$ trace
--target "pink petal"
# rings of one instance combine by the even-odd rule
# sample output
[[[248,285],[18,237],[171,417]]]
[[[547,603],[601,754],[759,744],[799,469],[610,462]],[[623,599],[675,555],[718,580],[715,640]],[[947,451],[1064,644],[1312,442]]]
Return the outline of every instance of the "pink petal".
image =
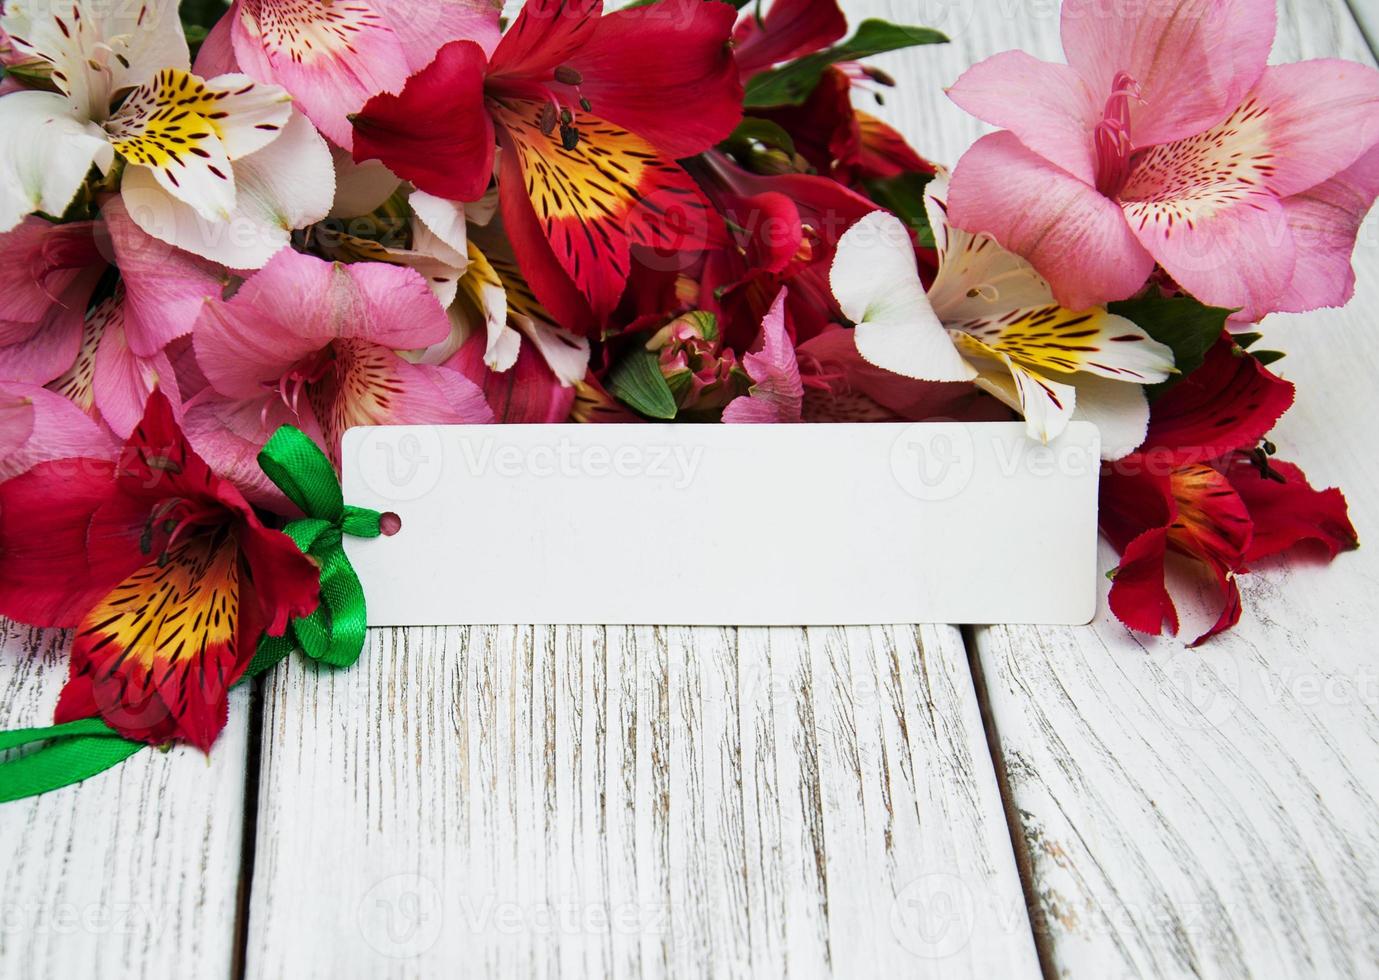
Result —
[[[375,93],[400,90],[410,74],[406,53],[400,40],[384,16],[367,0],[353,0],[349,3],[322,4],[316,0],[240,0],[230,14],[235,20],[231,29],[234,52],[244,70],[258,81],[280,85],[292,94],[299,108],[327,138],[348,149],[354,135],[347,116],[360,110]]]
[[[410,68],[414,73],[429,64],[441,46],[455,40],[468,40],[479,44],[487,55],[491,55],[499,44],[501,6],[489,0],[373,0],[374,7],[382,13],[402,44]]]
[[[1067,59],[1085,81],[1095,99],[1105,104],[1117,73],[1126,72],[1139,84],[1144,102],[1131,104],[1131,132],[1135,145],[1143,147],[1184,138],[1220,122],[1260,78],[1272,44],[1276,19],[1274,0],[1090,0],[1067,0],[1062,7],[1062,38]]]
[[[34,327],[28,336],[0,347],[0,379],[37,384],[46,384],[60,377],[74,362],[80,349],[87,299],[103,272],[99,267],[82,274],[71,291],[71,295],[82,295],[81,303],[54,303],[43,320]],[[13,338],[15,331],[3,331]],[[7,326],[0,322],[0,328]]]
[[[127,299],[106,324],[96,354],[93,388],[96,406],[103,420],[122,439],[129,438],[142,419],[149,398],[155,390],[162,391],[171,403],[175,417],[181,417],[181,401],[173,368],[166,355],[161,351],[149,357],[139,357],[129,347],[125,325],[128,309]]]
[[[1294,277],[1296,250],[1281,202],[1255,185],[1235,188],[1221,180],[1199,188],[1173,183],[1169,164],[1161,169],[1145,168],[1166,179],[1162,187],[1143,191],[1152,199],[1129,201],[1124,205],[1126,219],[1144,247],[1180,286],[1208,305],[1238,310],[1237,318],[1252,323],[1278,308],[1279,299]],[[1151,151],[1152,158],[1168,146]]]
[[[319,427],[309,409],[297,417],[275,396],[265,395],[257,401],[239,401],[225,398],[208,390],[187,403],[182,421],[182,429],[195,450],[218,476],[229,481],[254,505],[285,516],[298,516],[297,509],[269,479],[258,464],[257,456],[273,433],[281,425],[290,424],[302,429],[319,444],[323,444]]]
[[[1379,193],[1379,148],[1375,148],[1350,168],[1325,183],[1283,201],[1284,212],[1297,249],[1297,261],[1291,283],[1276,304],[1279,312],[1305,312],[1324,307],[1338,307],[1347,304],[1354,294],[1356,280],[1351,261],[1360,227]]]
[[[274,384],[300,360],[340,339],[354,339],[396,350],[421,349],[448,337],[451,323],[421,276],[412,270],[380,263],[345,265],[324,261],[284,248],[228,301],[214,300],[207,303],[195,327],[194,339],[198,362],[212,386],[223,395],[238,398],[256,398],[263,394],[265,383]]]
[[[151,357],[164,349],[172,340],[189,334],[206,300],[220,297],[230,276],[222,266],[174,247],[147,234],[131,220],[121,197],[113,197],[103,205],[102,212],[110,238],[114,262],[119,268],[126,292],[124,329],[133,352],[143,357]]]
[[[235,10],[231,10],[221,17],[211,29],[199,48],[193,67],[193,73],[204,79],[213,78],[224,74],[239,73],[243,71],[234,53],[232,31],[238,16]]]
[[[1317,60],[1269,67],[1245,103],[1264,111],[1260,120],[1271,167],[1266,176],[1269,189],[1283,198],[1316,186],[1345,170],[1379,144],[1379,70],[1343,60]]]
[[[1008,51],[983,61],[964,73],[946,93],[957,105],[991,125],[1012,131],[1027,147],[1090,185],[1096,182],[1096,164],[1093,149],[1093,130],[1102,117],[1105,95],[1095,98],[1077,72],[1068,66],[1041,61],[1021,51]]]
[[[1049,281],[1061,306],[1077,310],[1127,298],[1140,290],[1153,268],[1154,260],[1136,240],[1120,208],[1089,185],[1047,162],[1009,133],[996,133],[979,140],[961,159],[952,178],[948,199],[950,219],[955,226],[974,233],[988,233],[1006,248],[1024,256]]]
[[[41,463],[53,460],[82,458],[113,459],[120,446],[115,439],[81,410],[60,395],[38,386],[0,382],[0,483]]]
[[[35,324],[45,318],[54,304],[85,306],[92,284],[88,272],[94,268],[98,270],[105,264],[94,237],[95,225],[89,221],[60,225],[35,217],[28,217],[12,231],[0,235],[0,338],[4,337],[7,324]]]
[[[762,323],[763,345],[761,351],[744,356],[744,365],[754,384],[749,395],[737,398],[726,407],[722,421],[731,424],[799,423],[802,418],[804,391],[795,351],[787,330],[785,318],[786,290],[782,289]]]

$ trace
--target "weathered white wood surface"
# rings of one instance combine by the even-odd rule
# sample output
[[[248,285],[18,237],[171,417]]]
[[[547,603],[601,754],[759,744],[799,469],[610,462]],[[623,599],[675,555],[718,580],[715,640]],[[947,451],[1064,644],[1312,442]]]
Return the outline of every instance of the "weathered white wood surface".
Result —
[[[296,662],[269,681],[248,951],[249,977],[620,977],[775,976],[1038,977],[1034,945],[961,638],[952,627],[815,631],[555,628],[374,631],[362,664],[349,673],[321,672]]]
[[[996,628],[975,633],[1015,804],[1033,856],[1034,888],[1056,971],[1069,977],[1359,977],[1379,975],[1379,804],[1379,667],[1374,658],[1379,556],[1363,550],[1333,567],[1273,567],[1247,579],[1245,620],[1236,632],[1195,652],[1174,641],[1140,643],[1107,618],[1085,630]],[[1358,252],[1360,292],[1350,309],[1270,322],[1269,344],[1292,352],[1278,369],[1299,384],[1299,403],[1277,433],[1283,457],[1298,461],[1318,483],[1345,487],[1363,539],[1379,532],[1379,444],[1374,433],[1379,343],[1371,315],[1379,299],[1379,224],[1370,221]],[[1369,55],[1344,2],[1300,1],[1282,5],[1278,60],[1336,55],[1366,61]],[[1005,19],[982,10],[965,38],[963,62],[1017,44],[1045,57],[1058,58],[1057,22],[1045,5],[1012,4]],[[919,100],[949,156],[964,136],[961,115],[944,106],[934,82],[949,82],[920,57]]]
[[[210,758],[191,748],[143,752],[115,770],[35,800],[6,803],[0,809],[0,978],[224,978],[232,976],[238,947],[236,928],[245,799],[249,693],[241,690],[232,699],[229,724]],[[8,729],[51,725],[53,707],[67,675],[68,634],[33,630],[0,620],[0,727]]]

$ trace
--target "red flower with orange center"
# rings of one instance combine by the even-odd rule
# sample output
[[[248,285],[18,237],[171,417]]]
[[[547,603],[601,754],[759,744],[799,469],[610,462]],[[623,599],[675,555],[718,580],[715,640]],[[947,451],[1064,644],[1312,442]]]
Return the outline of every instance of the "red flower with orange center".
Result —
[[[286,535],[265,527],[237,489],[217,476],[188,446],[165,395],[153,393],[143,419],[117,459],[72,459],[48,462],[0,485],[0,614],[37,626],[76,628],[69,679],[57,707],[58,724],[98,715],[125,737],[157,744],[181,738],[207,751],[226,722],[228,692],[249,666],[263,631],[282,636],[290,619],[309,615],[318,604],[319,572]]]

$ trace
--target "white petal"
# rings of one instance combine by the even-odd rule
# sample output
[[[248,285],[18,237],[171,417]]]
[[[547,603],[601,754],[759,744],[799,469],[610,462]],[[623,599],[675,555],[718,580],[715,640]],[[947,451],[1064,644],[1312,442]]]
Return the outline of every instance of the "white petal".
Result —
[[[92,164],[107,172],[113,161],[113,151],[100,128],[75,117],[67,99],[53,93],[26,91],[0,97],[0,188],[0,233],[13,229],[27,215],[38,210],[57,217],[63,214],[84,182]]]
[[[1135,451],[1145,441],[1151,411],[1143,387],[1085,374],[1076,375],[1077,401],[1073,417],[1096,424],[1101,434],[1102,458],[1109,460],[1120,459]]]
[[[244,74],[227,74],[205,81],[206,90],[219,95],[213,107],[225,116],[215,119],[221,140],[230,159],[237,160],[262,149],[277,139],[292,114],[292,97],[279,86],[258,83]]]
[[[1046,443],[1062,435],[1072,418],[1077,402],[1077,390],[1071,386],[1048,378],[1008,362],[1020,397],[1020,409],[1026,421],[1029,438]]]
[[[389,199],[402,183],[381,161],[373,160],[358,164],[354,163],[349,152],[332,146],[331,150],[336,172],[336,197],[330,216],[336,218],[352,218],[369,214]]]
[[[568,387],[584,379],[587,374],[590,355],[589,341],[566,330],[519,314],[512,314],[512,321],[537,348],[556,377],[564,386]]]
[[[887,212],[875,212],[856,224],[840,241],[831,274],[831,288],[844,314],[857,324],[855,341],[860,355],[871,364],[900,375],[926,381],[971,381],[977,373],[963,360],[927,298],[921,282],[909,232],[900,220]]]
[[[448,256],[433,243],[428,249],[439,258],[446,259],[462,271],[467,265],[469,252],[465,205],[419,191],[410,194],[409,203],[416,216],[429,232],[450,249]]]
[[[238,190],[235,207],[229,221],[209,222],[186,204],[168,195],[145,168],[135,167],[125,173],[122,196],[133,221],[147,233],[170,244],[238,270],[260,269],[276,252],[289,243],[292,231],[321,220],[328,214],[334,197],[334,173],[327,145],[306,119],[295,112],[276,141],[233,164]]]
[[[164,68],[189,69],[190,55],[178,10],[179,0],[141,0],[118,3],[78,0],[59,4],[10,0],[0,24],[13,40],[18,51],[50,62],[55,68],[54,82],[68,95],[81,118],[101,122],[108,116],[114,94],[143,84]]]

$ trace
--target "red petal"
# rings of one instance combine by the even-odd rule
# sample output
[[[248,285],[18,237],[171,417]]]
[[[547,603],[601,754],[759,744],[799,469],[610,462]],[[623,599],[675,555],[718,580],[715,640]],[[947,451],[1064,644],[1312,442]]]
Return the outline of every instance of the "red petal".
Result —
[[[1165,586],[1165,565],[1167,554],[1167,529],[1155,528],[1132,540],[1124,550],[1120,567],[1116,571],[1109,597],[1110,610],[1130,629],[1153,635],[1161,635],[1165,624],[1169,625],[1170,633],[1177,634],[1178,620],[1175,606]]]
[[[157,744],[179,737],[207,751],[226,722],[228,691],[248,667],[261,629],[253,601],[245,602],[237,542],[232,534],[207,533],[187,541],[168,554],[164,563],[152,562],[135,571],[86,614],[73,643],[69,688],[59,704],[57,721],[72,720],[91,708],[125,737]]]
[[[575,53],[584,49],[590,42],[603,7],[602,0],[532,0],[523,7],[495,50],[492,58],[490,74],[497,81],[508,79],[529,79],[544,83],[550,81],[555,68],[568,63]]]
[[[919,156],[900,133],[881,120],[859,110],[856,115],[861,138],[859,164],[861,179],[879,178],[883,179],[896,177],[908,173],[936,173],[935,166],[929,161]]]
[[[489,370],[483,361],[488,338],[477,331],[445,366],[458,371],[480,386],[499,423],[522,424],[550,424],[567,422],[574,406],[577,391],[572,387],[564,387],[550,370],[534,344],[524,338],[516,364],[508,372],[498,373]]]
[[[1167,456],[1174,466],[1217,459],[1239,449],[1253,447],[1291,406],[1294,396],[1294,386],[1270,373],[1257,359],[1238,350],[1229,338],[1224,336],[1208,354],[1205,363],[1196,371],[1153,403],[1145,453],[1159,463]]]
[[[672,160],[698,155],[729,136],[742,119],[743,88],[729,43],[736,14],[726,3],[697,0],[661,0],[656,4],[622,10],[599,19],[593,38],[569,59],[569,65],[581,73],[584,79],[572,103],[581,95],[591,101],[595,115],[644,138]]]
[[[721,222],[690,177],[645,140],[588,114],[574,113],[581,136],[573,150],[563,147],[558,133],[542,133],[542,103],[517,101],[494,108],[504,148],[501,187],[504,220],[522,271],[543,305],[567,328],[585,330],[606,320],[617,306],[629,276],[633,244],[677,254],[696,251],[723,238]],[[583,318],[567,287],[572,281],[594,316]],[[551,274],[552,264],[563,272],[564,284]]]
[[[495,145],[494,123],[483,100],[487,60],[481,47],[470,41],[456,41],[442,47],[429,66],[410,78],[400,94],[383,93],[370,100],[355,120],[354,155],[356,162],[377,159],[425,192],[453,200],[474,202],[484,195],[493,173]]]
[[[744,76],[750,76],[775,65],[817,52],[842,39],[847,30],[847,19],[834,0],[777,0],[760,24],[755,16],[744,17],[734,33],[737,61]]]
[[[1305,541],[1319,542],[1333,559],[1342,551],[1353,550],[1359,546],[1357,533],[1349,518],[1345,497],[1338,489],[1316,490],[1311,487],[1302,471],[1292,464],[1270,460],[1269,470],[1282,478],[1283,482],[1265,477],[1251,461],[1238,456],[1225,470],[1232,486],[1243,500],[1254,523],[1254,537],[1245,557],[1250,562],[1286,551]]]
[[[316,610],[320,599],[319,568],[315,562],[306,557],[286,534],[266,528],[256,518],[241,531],[240,546],[253,583],[257,617],[272,636],[280,636],[285,633],[289,619],[306,617]]]
[[[0,486],[0,614],[39,627],[72,627],[111,588],[147,560],[138,548],[148,508],[116,492],[115,463],[94,459],[71,459],[44,463]]]

